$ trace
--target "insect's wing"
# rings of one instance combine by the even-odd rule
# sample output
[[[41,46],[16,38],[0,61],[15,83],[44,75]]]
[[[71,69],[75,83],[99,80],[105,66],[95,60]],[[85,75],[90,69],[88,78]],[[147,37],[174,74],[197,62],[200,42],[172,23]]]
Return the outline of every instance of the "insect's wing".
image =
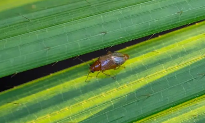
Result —
[[[117,66],[114,62],[111,57],[112,57],[112,54],[109,54],[99,57],[99,60],[101,64],[101,69],[102,71],[110,69],[113,69],[117,67]]]
[[[125,62],[124,55],[121,53],[115,52],[113,53],[112,53],[99,57],[99,60],[101,64],[101,69],[102,71],[110,69],[113,69],[117,67]]]
[[[113,54],[112,52],[111,58],[114,62],[115,64],[120,65],[124,63],[125,62],[124,55],[122,53],[114,52]]]

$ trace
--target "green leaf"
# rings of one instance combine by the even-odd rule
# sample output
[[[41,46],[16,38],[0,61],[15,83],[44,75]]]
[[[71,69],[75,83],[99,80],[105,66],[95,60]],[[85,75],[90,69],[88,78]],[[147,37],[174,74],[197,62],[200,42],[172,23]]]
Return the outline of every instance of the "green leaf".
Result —
[[[183,118],[186,120],[188,115],[183,113],[189,112],[191,108],[183,108],[187,102],[190,105],[189,101],[194,100],[202,104],[205,91],[204,89],[205,83],[204,85],[205,51],[204,47],[205,45],[205,22],[201,22],[186,28],[172,32],[133,46],[124,49],[119,51],[120,52],[130,54],[130,59],[123,65],[127,68],[122,67],[116,70],[112,70],[104,71],[108,74],[116,76],[116,80],[101,74],[96,78],[97,72],[89,75],[89,82],[85,82],[89,70],[87,65],[90,61],[47,76],[12,89],[4,92],[0,94],[0,122],[13,122],[17,123],[28,122],[36,122],[40,123],[55,122],[81,122],[92,123],[101,122],[105,123],[116,122],[151,121],[155,122],[159,121],[167,121],[171,117],[178,120],[175,122],[181,121],[180,115],[187,115]],[[172,114],[170,117],[166,115],[160,116],[156,115],[167,111],[171,108],[175,109],[180,108],[179,112],[173,110],[178,114]],[[203,105],[194,105],[199,110],[195,110],[202,114]],[[201,117],[198,119],[202,120],[205,119]],[[156,121],[151,118],[156,117]],[[199,117],[197,115],[193,117]]]
[[[165,110],[151,116],[143,119],[137,122],[138,123],[152,123],[161,122],[166,123],[181,122],[185,122],[183,123],[190,122],[204,122],[205,120],[204,116],[205,106],[204,108],[205,100],[205,96],[203,95],[204,96],[196,97],[188,101],[178,105]]]
[[[128,1],[122,0],[102,0],[98,1],[90,0],[79,0],[63,1],[65,0],[58,1],[50,0],[31,2],[29,3],[25,1],[18,0],[19,3],[15,5],[8,2],[2,2],[0,6],[7,6],[7,7],[0,9],[0,67],[0,77],[34,68],[83,54],[128,41],[176,27],[204,19],[205,15],[204,10],[205,4],[204,0],[184,0],[179,0],[175,1],[171,0],[126,0]]]

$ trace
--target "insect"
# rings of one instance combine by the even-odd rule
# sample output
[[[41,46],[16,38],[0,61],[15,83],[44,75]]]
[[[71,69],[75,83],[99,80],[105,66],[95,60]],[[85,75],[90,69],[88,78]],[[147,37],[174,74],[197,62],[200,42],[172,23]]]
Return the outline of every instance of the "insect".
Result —
[[[94,73],[96,71],[100,71],[97,75],[101,72],[106,75],[111,77],[111,75],[104,73],[104,71],[112,69],[116,69],[116,68],[121,66],[128,58],[129,60],[129,56],[128,54],[124,54],[116,52],[113,52],[113,53],[109,51],[106,55],[100,57],[91,65],[90,66],[89,70],[91,71],[87,74],[89,75],[90,72]],[[87,77],[85,81],[87,80],[88,76]]]

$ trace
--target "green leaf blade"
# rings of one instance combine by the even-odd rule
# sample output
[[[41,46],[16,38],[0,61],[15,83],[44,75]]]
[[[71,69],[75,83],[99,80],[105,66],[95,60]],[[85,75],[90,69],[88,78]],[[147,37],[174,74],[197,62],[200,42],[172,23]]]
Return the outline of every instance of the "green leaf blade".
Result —
[[[87,4],[86,1],[79,1],[68,4],[64,0],[55,6],[51,4],[49,9],[39,9],[32,11],[25,11],[26,15],[20,16],[14,16],[4,19],[0,22],[4,23],[0,30],[2,32],[0,36],[0,62],[1,68],[0,77],[20,72],[69,58],[80,55],[114,45],[126,42],[138,38],[159,32],[179,26],[204,19],[204,1],[200,0],[196,3],[191,0],[187,1],[183,0],[171,2],[169,0],[163,1],[130,1],[125,3],[124,1],[102,1],[98,2],[90,1]],[[40,6],[47,2],[43,1],[36,4]],[[110,6],[110,9],[103,9],[106,5]],[[31,18],[29,22],[25,17]],[[181,9],[183,13],[178,13]]]
[[[91,61],[67,69],[33,81],[7,91],[0,93],[0,121],[5,122],[37,122],[42,123],[50,121],[51,122],[130,122],[134,121],[139,122],[146,122],[153,121],[153,117],[157,119],[157,121],[167,121],[168,115],[164,115],[164,112],[169,112],[171,107],[177,112],[177,108],[181,111],[178,116],[174,115],[170,116],[174,119],[179,119],[176,121],[181,121],[183,115],[189,116],[192,115],[186,107],[185,103],[198,98],[196,97],[204,97],[204,77],[203,79],[205,63],[204,36],[205,21],[186,28],[169,33],[147,41],[124,49],[119,51],[130,55],[130,59],[124,63],[125,68],[122,67],[117,70],[112,70],[106,71],[107,74],[116,75],[116,80],[114,80],[101,74],[96,78],[97,72],[90,74],[88,81],[90,82],[85,82],[88,72],[88,68],[87,63],[91,63]],[[200,105],[198,106],[200,114],[204,108]],[[204,120],[201,116],[198,120]],[[183,114],[183,112],[189,112],[188,114]],[[196,102],[201,103],[200,100]],[[193,105],[191,102],[189,105]]]

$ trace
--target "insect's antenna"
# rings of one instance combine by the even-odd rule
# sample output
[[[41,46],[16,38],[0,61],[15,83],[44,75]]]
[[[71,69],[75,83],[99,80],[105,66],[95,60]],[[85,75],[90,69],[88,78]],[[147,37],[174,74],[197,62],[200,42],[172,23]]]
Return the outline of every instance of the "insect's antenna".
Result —
[[[19,73],[17,72],[16,72],[10,77],[12,78]]]
[[[155,34],[153,34],[149,37],[150,38],[146,40],[148,40],[152,38]]]
[[[81,61],[82,62],[86,62],[84,61],[77,56],[77,57],[73,59],[73,60],[77,59]],[[90,71],[89,70],[87,77],[85,81],[86,82],[88,78],[90,73],[92,72]],[[88,65],[87,63],[88,67],[90,67],[89,63]]]
[[[84,61],[77,56],[77,57],[73,59],[73,60],[77,59],[81,61],[82,62],[86,62]],[[89,67],[91,66],[87,64]]]
[[[107,51],[105,52],[109,52],[108,51],[112,46],[113,48],[113,45],[111,46],[105,50]]]
[[[56,62],[51,65],[53,66],[59,62],[57,60]]]

